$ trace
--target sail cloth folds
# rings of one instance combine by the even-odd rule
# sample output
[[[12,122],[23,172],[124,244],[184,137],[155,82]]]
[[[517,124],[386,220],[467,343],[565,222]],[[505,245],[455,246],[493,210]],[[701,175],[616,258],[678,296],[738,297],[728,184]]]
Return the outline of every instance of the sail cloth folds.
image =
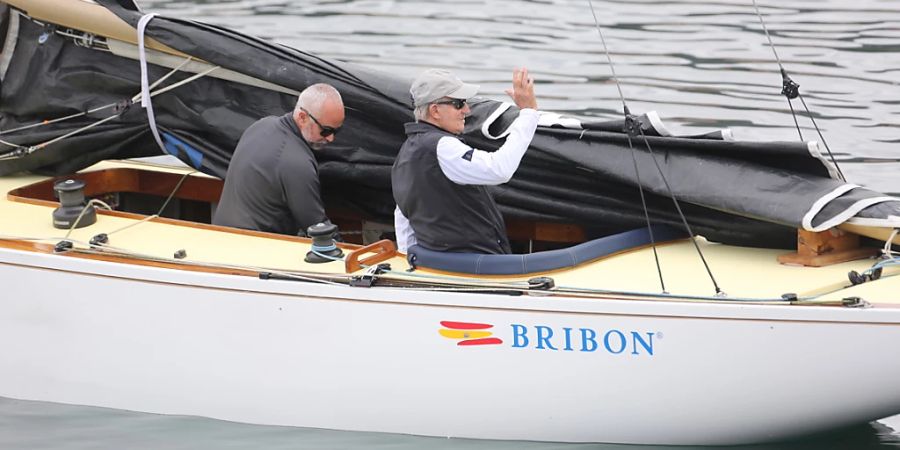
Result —
[[[695,231],[713,240],[732,244],[793,247],[796,228],[829,226],[855,217],[882,223],[900,215],[900,202],[832,178],[832,169],[812,143],[736,142],[721,132],[689,137],[672,136],[653,113],[639,118],[652,154],[640,139],[631,138],[640,173],[635,172],[623,121],[586,122],[547,113],[514,179],[492,190],[506,218],[580,224],[594,237],[645,225],[637,184],[639,178],[647,197],[652,222],[681,226],[665,184],[667,180]],[[318,154],[324,200],[329,207],[350,208],[378,221],[390,222],[394,205],[390,189],[390,167],[404,139],[403,124],[413,119],[407,79],[321,57],[208,24],[157,15],[147,26],[146,35],[178,51],[222,69],[153,98],[154,113],[166,151],[208,174],[225,177],[230,156],[243,130],[257,119],[293,110],[297,92],[318,81],[332,84],[341,92],[348,113],[337,141]],[[66,121],[0,135],[1,140],[29,147],[69,133],[116,113],[118,118],[20,157],[0,158],[0,175],[25,170],[59,174],[75,171],[103,159],[153,155],[160,151],[149,131],[145,111],[128,101],[141,90],[139,62],[121,50],[127,44],[87,45],[22,16],[15,31],[16,44],[7,69],[0,88],[0,132],[109,105],[115,106]],[[469,144],[489,151],[500,147],[504,131],[519,112],[515,107],[488,99],[474,99],[463,138]],[[134,28],[143,14],[113,0],[97,1]],[[168,74],[172,67],[152,58],[148,66],[150,82]],[[178,72],[159,87],[185,80],[194,73]],[[12,150],[0,144],[0,156]]]

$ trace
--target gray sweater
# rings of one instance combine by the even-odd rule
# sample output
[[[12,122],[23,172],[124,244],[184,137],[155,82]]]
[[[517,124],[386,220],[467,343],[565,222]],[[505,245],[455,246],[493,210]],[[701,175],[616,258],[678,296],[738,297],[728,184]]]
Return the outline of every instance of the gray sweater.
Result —
[[[312,150],[305,141],[290,114],[279,117],[272,116],[261,119],[250,126],[243,134],[230,161],[221,198],[213,220],[214,224],[247,229],[295,235],[306,230],[311,225],[327,220],[321,199],[317,162]]]

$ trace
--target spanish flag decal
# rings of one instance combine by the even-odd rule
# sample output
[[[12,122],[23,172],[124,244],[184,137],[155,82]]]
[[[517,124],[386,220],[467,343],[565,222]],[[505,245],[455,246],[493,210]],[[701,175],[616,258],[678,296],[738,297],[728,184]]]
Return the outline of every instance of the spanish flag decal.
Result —
[[[491,345],[502,344],[502,340],[495,337],[490,337],[494,334],[490,330],[494,325],[487,324],[449,321],[441,321],[440,323],[444,328],[439,329],[439,334],[444,337],[452,339],[458,340],[457,345],[460,346],[485,345]]]

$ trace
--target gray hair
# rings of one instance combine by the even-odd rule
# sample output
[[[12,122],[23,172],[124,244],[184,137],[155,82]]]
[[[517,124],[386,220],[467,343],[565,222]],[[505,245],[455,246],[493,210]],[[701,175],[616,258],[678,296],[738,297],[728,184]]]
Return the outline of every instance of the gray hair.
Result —
[[[294,111],[295,114],[302,108],[314,114],[319,114],[324,103],[328,100],[335,100],[342,103],[342,99],[340,94],[333,86],[323,83],[319,83],[310,86],[303,90],[299,96]]]
[[[414,115],[417,122],[427,120],[428,118],[428,113],[429,107],[431,103],[426,104],[417,106],[414,110]]]

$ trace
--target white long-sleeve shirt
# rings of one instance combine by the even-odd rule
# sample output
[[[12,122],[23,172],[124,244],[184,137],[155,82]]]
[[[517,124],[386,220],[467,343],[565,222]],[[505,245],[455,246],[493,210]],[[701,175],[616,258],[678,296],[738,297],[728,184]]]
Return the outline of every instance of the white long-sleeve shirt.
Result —
[[[473,148],[454,137],[444,136],[438,142],[436,152],[441,170],[448,179],[460,185],[498,185],[508,182],[513,176],[533,137],[538,123],[539,115],[538,111],[528,108],[520,110],[519,115],[510,126],[506,141],[497,151],[489,152]],[[417,243],[414,232],[408,220],[397,206],[394,212],[395,228],[398,250],[405,253],[409,247]]]

